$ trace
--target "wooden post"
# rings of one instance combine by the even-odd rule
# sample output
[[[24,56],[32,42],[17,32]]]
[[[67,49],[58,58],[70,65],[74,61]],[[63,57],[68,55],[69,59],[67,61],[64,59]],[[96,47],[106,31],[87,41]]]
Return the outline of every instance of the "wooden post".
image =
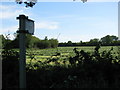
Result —
[[[29,19],[27,19],[29,18],[24,15],[20,15],[20,16],[16,18],[19,19],[19,31],[17,31],[19,34],[19,43],[20,53],[19,68],[19,88],[22,89],[26,88],[26,41],[25,43],[26,38],[26,34],[30,34],[33,35],[34,33],[34,21]]]
[[[22,89],[26,88],[26,49],[25,44],[26,34],[27,32],[25,30],[25,19],[28,18],[24,15],[20,15],[20,16],[16,18],[19,19],[19,32],[18,30],[19,36],[19,42],[20,54],[19,67],[19,88]]]

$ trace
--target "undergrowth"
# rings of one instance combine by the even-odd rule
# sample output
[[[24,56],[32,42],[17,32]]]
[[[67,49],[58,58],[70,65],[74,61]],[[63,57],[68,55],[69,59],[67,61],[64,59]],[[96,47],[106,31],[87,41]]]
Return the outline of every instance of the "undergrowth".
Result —
[[[44,62],[38,61],[38,62],[34,64],[30,63],[26,66],[27,83],[27,87],[28,89],[33,88],[120,88],[120,62],[119,53],[117,56],[113,56],[112,53],[113,48],[110,49],[112,50],[107,51],[105,50],[101,52],[99,50],[101,46],[99,45],[97,45],[93,53],[90,53],[83,50],[79,50],[76,48],[73,49],[74,53],[75,53],[74,56],[69,56],[68,59],[65,59],[61,62],[64,62],[64,65],[61,65],[59,61],[59,57],[57,58],[52,58],[52,57],[48,59]],[[3,52],[3,63],[5,63],[4,69],[11,69],[10,71],[4,70],[8,72],[4,73],[3,81],[5,79],[10,82],[14,82],[10,76],[13,75],[15,75],[15,73],[13,73],[14,68],[16,68],[17,69],[18,66],[15,66],[19,64],[14,64],[12,63],[16,61],[12,61],[10,60],[15,60],[17,61],[19,59],[17,54],[13,54],[13,52],[13,51],[8,53],[12,54],[10,56],[6,54],[7,52]],[[13,88],[17,87],[18,81],[16,81],[16,83],[12,84],[4,81],[3,88],[7,87],[8,88]],[[31,61],[35,58],[35,54],[30,53],[32,54],[28,55],[30,56]],[[15,67],[13,68],[9,68],[9,67],[11,65]],[[18,80],[17,76],[13,78],[16,80]],[[50,63],[55,63],[54,65],[50,65]],[[15,69],[16,73],[19,71]],[[69,62],[69,64],[65,64]],[[8,74],[9,75],[4,75],[6,74]]]

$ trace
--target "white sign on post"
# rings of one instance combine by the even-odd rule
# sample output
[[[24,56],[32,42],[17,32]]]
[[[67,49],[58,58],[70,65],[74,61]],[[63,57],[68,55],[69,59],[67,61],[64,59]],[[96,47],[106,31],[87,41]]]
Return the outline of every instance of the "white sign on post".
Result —
[[[34,21],[29,19],[26,19],[25,22],[25,30],[27,30],[29,34],[32,34],[33,36],[34,32]]]

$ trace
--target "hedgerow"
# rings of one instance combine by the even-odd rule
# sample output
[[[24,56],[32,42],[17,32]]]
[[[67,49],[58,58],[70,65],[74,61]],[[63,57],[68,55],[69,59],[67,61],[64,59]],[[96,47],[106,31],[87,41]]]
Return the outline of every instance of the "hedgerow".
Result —
[[[50,65],[51,62],[55,62],[59,61],[59,58],[48,58],[46,62],[42,62],[40,61],[34,64],[30,63],[30,65],[27,65],[26,69],[27,81],[27,87],[28,89],[33,88],[120,88],[120,60],[119,53],[117,56],[113,56],[112,52],[113,48],[110,49],[112,50],[107,51],[105,50],[101,52],[99,50],[101,46],[99,45],[97,45],[93,53],[90,53],[83,50],[79,50],[76,48],[73,49],[74,53],[75,53],[74,56],[69,56],[68,59],[62,60],[65,62],[63,63],[69,62],[69,64],[62,65],[59,63],[54,64],[56,65]],[[10,58],[11,56],[11,60],[18,60],[18,54],[13,54],[14,51],[10,51],[11,54],[10,57],[6,54],[3,53],[4,57],[3,62],[4,63],[8,63],[8,67],[7,65],[5,67],[12,70],[11,71],[7,72],[8,75],[3,77],[4,81],[5,80],[7,76],[7,81],[14,82],[11,78],[10,76],[13,75],[13,76],[17,74],[14,73],[13,74],[12,68],[8,68],[9,64],[16,67],[17,69],[17,64],[13,65],[13,62],[15,61],[10,61]],[[4,84],[3,88],[11,86],[11,88],[13,88],[18,87],[17,82],[18,84],[18,78],[14,77],[16,80],[17,78],[16,85],[6,82],[3,82]],[[34,54],[33,57],[31,55],[31,61],[34,57]],[[16,72],[17,73],[18,71],[19,70],[15,70]]]

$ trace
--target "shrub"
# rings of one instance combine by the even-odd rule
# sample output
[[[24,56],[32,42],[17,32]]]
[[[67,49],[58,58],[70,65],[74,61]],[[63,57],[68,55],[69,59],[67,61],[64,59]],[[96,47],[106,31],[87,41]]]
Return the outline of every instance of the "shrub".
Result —
[[[17,52],[14,50],[8,49],[4,49],[2,52],[2,85],[3,89],[6,88],[18,88],[19,72],[18,74],[19,70],[19,67],[18,62],[19,56],[18,52]]]

